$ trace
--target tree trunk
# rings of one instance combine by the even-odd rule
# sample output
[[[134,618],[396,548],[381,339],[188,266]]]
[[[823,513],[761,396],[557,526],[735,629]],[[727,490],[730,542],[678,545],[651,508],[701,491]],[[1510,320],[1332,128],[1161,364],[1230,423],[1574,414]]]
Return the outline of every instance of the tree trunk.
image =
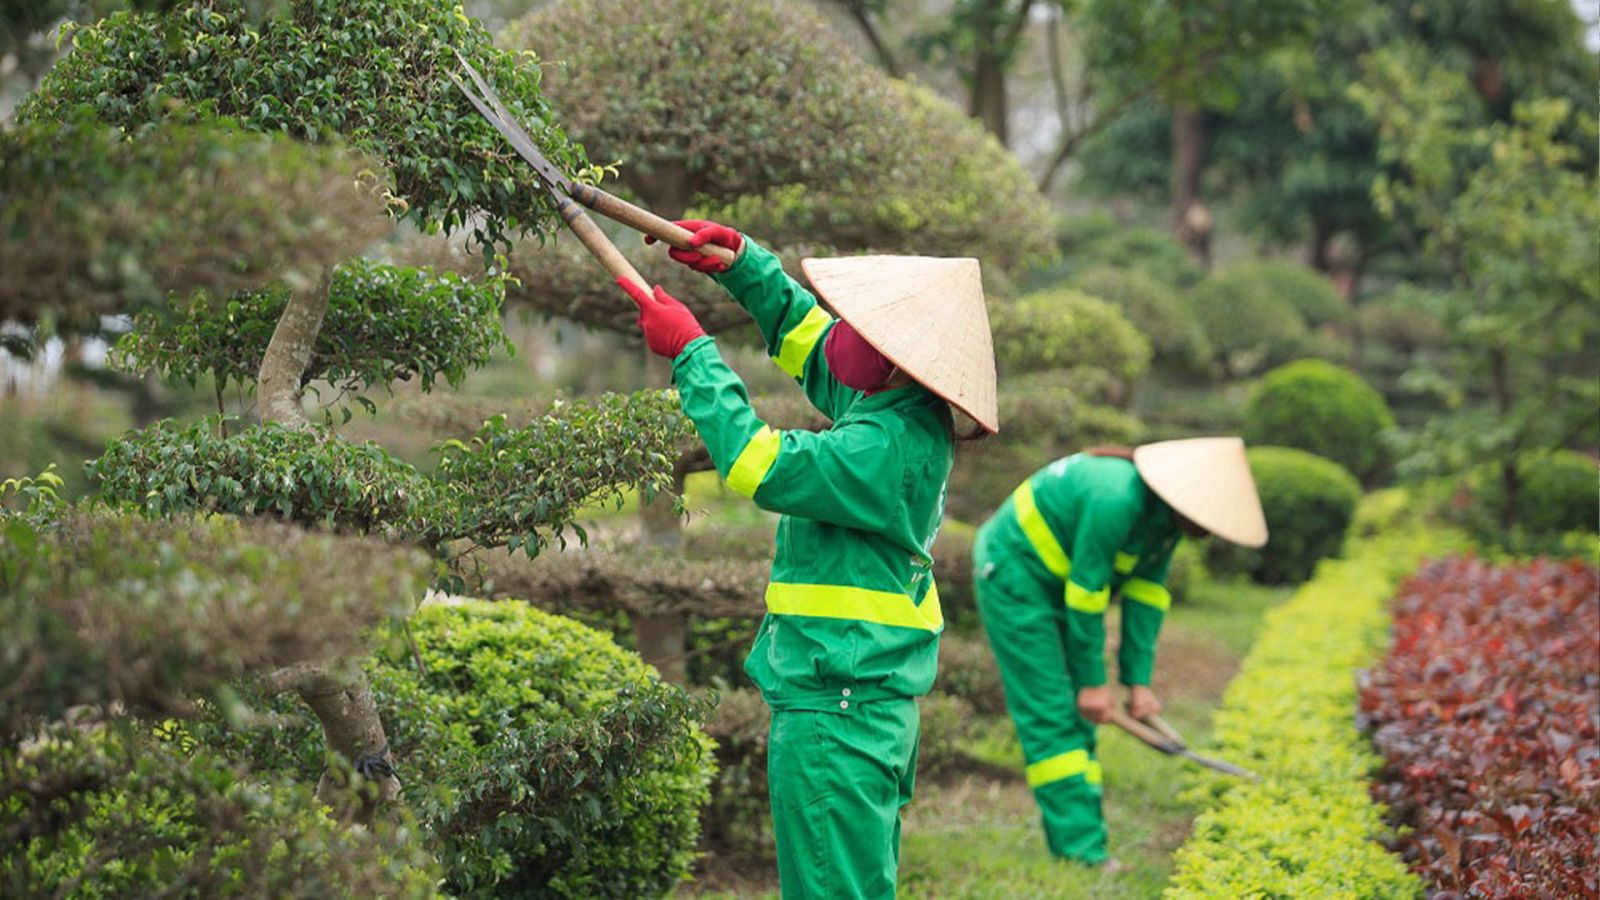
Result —
[[[686,680],[684,656],[688,646],[689,634],[688,616],[681,612],[666,613],[637,613],[634,618],[635,647],[644,661],[656,667],[663,680],[682,685]],[[683,520],[674,512],[675,500],[684,494],[688,468],[686,459],[680,459],[674,469],[672,490],[658,495],[653,501],[643,507],[641,516],[644,540],[647,545],[668,555],[679,555],[683,542]]]
[[[1175,236],[1185,246],[1196,261],[1208,268],[1210,264],[1210,242],[1213,224],[1210,212],[1200,198],[1200,183],[1204,168],[1206,134],[1203,110],[1187,105],[1177,105],[1172,111],[1172,156],[1170,217]]]
[[[1501,527],[1508,530],[1514,527],[1520,492],[1521,481],[1517,466],[1518,447],[1514,444],[1503,457],[1500,464],[1502,489],[1501,507],[1499,513]],[[1503,422],[1510,415],[1512,403],[1508,351],[1503,348],[1495,348],[1491,353],[1492,385],[1497,409]]]
[[[392,769],[384,727],[377,711],[365,673],[353,666],[343,669],[319,664],[297,667],[291,684],[319,720],[328,748],[346,757],[369,784],[377,786],[376,796],[350,794],[347,780],[325,772],[318,786],[318,798],[332,807],[340,818],[369,824],[380,805],[399,798],[401,784]],[[262,361],[257,388],[262,421],[302,429],[310,425],[302,407],[302,381],[327,309],[331,269],[313,290],[295,290],[277,324]]]
[[[1002,61],[998,54],[980,50],[975,57],[972,81],[969,98],[969,114],[980,121],[985,129],[1003,145],[1009,146],[1009,138],[1007,117],[1008,105],[1006,75]]]

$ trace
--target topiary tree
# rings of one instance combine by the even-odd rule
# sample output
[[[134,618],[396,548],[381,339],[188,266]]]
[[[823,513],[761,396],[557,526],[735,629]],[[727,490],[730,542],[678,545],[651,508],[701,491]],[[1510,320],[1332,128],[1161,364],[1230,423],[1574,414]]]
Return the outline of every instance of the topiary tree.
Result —
[[[325,254],[308,271],[264,271],[258,283],[206,285],[213,294],[180,301],[173,316],[143,319],[148,332],[125,346],[125,359],[189,378],[201,371],[236,380],[253,372],[263,427],[209,441],[167,427],[129,438],[96,466],[111,496],[155,516],[188,509],[270,510],[281,517],[440,546],[456,540],[537,552],[592,495],[637,484],[654,491],[685,424],[663,397],[647,396],[563,409],[523,430],[492,419],[471,440],[441,447],[440,477],[428,478],[369,447],[352,447],[309,423],[302,392],[319,375],[353,390],[385,386],[393,376],[454,379],[500,344],[497,278],[479,287],[449,276],[353,262],[336,271],[331,261],[360,252],[370,236]],[[222,128],[209,117],[221,114],[243,128],[313,142],[345,141],[372,159],[391,214],[436,231],[470,226],[486,257],[513,234],[544,235],[559,226],[554,210],[527,167],[503,152],[501,139],[443,77],[459,51],[496,82],[499,93],[558,165],[591,179],[582,150],[554,125],[538,87],[539,69],[489,44],[488,34],[457,8],[422,2],[333,4],[294,0],[283,15],[256,22],[234,6],[187,2],[161,15],[118,14],[74,32],[74,49],[19,112],[25,122],[92,116],[131,141],[159,134],[174,120]],[[279,672],[274,682],[295,689],[321,720],[325,744],[379,786],[381,800],[399,796],[382,721],[360,670],[319,660]],[[325,778],[325,798],[340,786]],[[231,316],[226,329],[208,318]]]
[[[1150,342],[1155,365],[1186,373],[1201,372],[1207,368],[1212,356],[1209,340],[1194,313],[1181,299],[1178,293],[1142,269],[1101,265],[1086,269],[1071,278],[1071,285],[1089,295],[1102,298],[1114,304]]]
[[[1320,560],[1339,556],[1361,494],[1360,483],[1337,463],[1297,449],[1282,447],[1253,447],[1246,451],[1270,532],[1269,545],[1259,550],[1245,550],[1213,539],[1209,547],[1208,564],[1213,571],[1248,574],[1255,581],[1266,584],[1297,583],[1310,578]]]
[[[1383,397],[1351,370],[1320,360],[1299,360],[1268,372],[1252,392],[1245,408],[1244,437],[1250,444],[1295,447],[1334,461],[1369,484],[1381,472],[1386,456],[1384,440],[1387,432],[1394,427],[1394,420]]]
[[[1597,529],[1595,496],[1600,477],[1594,459],[1579,452],[1561,450],[1547,453],[1526,455],[1518,461],[1518,473],[1521,486],[1516,517],[1519,528],[1532,538],[1540,539],[1573,532],[1592,533]],[[1502,541],[1508,536],[1495,533],[1501,528],[1500,515],[1504,502],[1502,481],[1492,467],[1483,467],[1472,473],[1465,485],[1470,498],[1463,517],[1475,532]]]
[[[1190,257],[1186,248],[1170,235],[1157,229],[1127,224],[1106,212],[1083,215],[1063,216],[1057,221],[1056,236],[1060,259],[1054,277],[1074,277],[1085,268],[1107,266],[1119,269],[1137,269],[1174,290],[1187,289],[1202,279],[1206,273]]]
[[[1185,297],[1203,327],[1211,347],[1213,364],[1227,377],[1247,376],[1297,356],[1306,339],[1306,325],[1292,301],[1275,291],[1275,286],[1256,267],[1247,265],[1228,269],[1196,285]]]

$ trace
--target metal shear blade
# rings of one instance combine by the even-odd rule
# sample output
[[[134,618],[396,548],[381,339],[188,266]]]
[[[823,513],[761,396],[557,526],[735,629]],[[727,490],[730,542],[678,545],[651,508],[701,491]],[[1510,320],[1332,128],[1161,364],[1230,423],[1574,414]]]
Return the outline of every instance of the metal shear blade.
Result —
[[[475,69],[456,51],[456,57],[484,97],[477,95],[453,73],[449,73],[450,78],[478,111],[513,147],[522,158],[530,164],[549,190],[565,195],[571,191],[572,185],[570,178],[547,160],[527,133],[516,121]]]

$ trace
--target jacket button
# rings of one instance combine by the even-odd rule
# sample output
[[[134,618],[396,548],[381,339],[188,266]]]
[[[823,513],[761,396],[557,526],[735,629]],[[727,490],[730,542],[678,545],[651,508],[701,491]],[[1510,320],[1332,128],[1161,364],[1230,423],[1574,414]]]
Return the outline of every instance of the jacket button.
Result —
[[[839,705],[841,709],[848,709],[850,705],[848,700],[842,700]]]
[[[841,692],[842,696],[847,698],[852,695],[852,691],[848,688],[844,688]]]

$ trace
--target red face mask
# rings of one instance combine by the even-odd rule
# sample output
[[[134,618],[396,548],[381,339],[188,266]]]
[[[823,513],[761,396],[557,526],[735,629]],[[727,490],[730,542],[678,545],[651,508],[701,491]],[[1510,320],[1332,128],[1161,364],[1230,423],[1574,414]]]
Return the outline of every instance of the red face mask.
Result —
[[[831,372],[841,383],[855,390],[868,391],[882,387],[894,371],[895,365],[869,344],[847,323],[841,320],[831,330],[825,342],[824,355]]]

